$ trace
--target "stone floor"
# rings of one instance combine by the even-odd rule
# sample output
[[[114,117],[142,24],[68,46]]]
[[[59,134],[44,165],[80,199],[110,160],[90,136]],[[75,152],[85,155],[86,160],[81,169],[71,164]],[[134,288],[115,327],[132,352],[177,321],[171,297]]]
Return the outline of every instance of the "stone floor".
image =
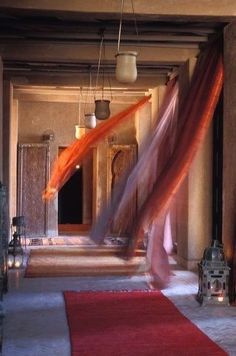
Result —
[[[117,290],[148,289],[148,276],[118,277],[101,277],[97,278],[87,277],[45,278],[23,278],[23,270],[9,272],[9,291],[4,297],[3,305],[5,313],[4,322],[2,356],[57,356],[70,356],[70,345],[62,291],[67,290]],[[236,355],[236,307],[220,306],[200,306],[195,298],[197,291],[197,277],[195,273],[182,270],[177,265],[173,265],[174,271],[170,285],[163,292],[177,306],[180,311],[190,319],[205,333],[231,355]]]

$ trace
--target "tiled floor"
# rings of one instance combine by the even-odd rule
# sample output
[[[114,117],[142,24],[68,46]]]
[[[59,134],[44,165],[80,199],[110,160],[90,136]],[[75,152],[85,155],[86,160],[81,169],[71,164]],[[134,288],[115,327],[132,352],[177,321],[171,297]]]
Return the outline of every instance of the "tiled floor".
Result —
[[[5,317],[4,321],[3,356],[70,356],[69,336],[62,293],[63,290],[97,290],[148,289],[148,276],[94,278],[90,277],[44,278],[23,278],[23,271],[11,271],[9,275],[9,291],[4,298]],[[236,307],[214,306],[201,307],[195,299],[197,291],[197,275],[191,272],[184,271],[176,266],[169,287],[162,292],[170,298],[183,314],[193,321],[196,325],[231,355],[236,355]]]

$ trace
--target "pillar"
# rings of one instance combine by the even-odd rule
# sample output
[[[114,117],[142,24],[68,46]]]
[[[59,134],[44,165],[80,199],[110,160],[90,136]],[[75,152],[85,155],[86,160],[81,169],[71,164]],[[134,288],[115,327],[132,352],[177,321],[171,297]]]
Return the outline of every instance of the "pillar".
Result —
[[[225,72],[224,87],[224,110],[223,115],[224,119],[223,126],[223,200],[222,223],[222,240],[224,244],[225,253],[231,267],[230,292],[230,298],[231,300],[235,298],[235,282],[236,278],[235,273],[235,256],[236,234],[236,60],[236,21],[226,26],[224,33],[224,68]]]
[[[178,262],[185,268],[192,270],[197,270],[197,264],[202,257],[204,249],[210,245],[212,229],[212,165],[212,128],[211,128],[201,145],[190,168],[189,174],[186,178],[179,191],[176,198],[177,233],[177,252]],[[180,70],[180,104],[181,106],[189,87],[189,81],[192,75],[196,62],[196,58],[192,58],[184,64]]]
[[[3,65],[1,57],[0,58],[0,182],[4,181],[3,180]]]

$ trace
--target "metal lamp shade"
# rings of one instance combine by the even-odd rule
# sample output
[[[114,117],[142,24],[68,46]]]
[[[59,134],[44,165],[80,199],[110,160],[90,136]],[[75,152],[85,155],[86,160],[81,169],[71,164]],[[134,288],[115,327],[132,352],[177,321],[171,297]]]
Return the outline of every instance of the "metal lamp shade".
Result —
[[[109,100],[95,100],[95,115],[98,120],[104,120],[109,118],[110,114],[110,110],[109,106],[110,102]]]
[[[116,55],[116,78],[118,82],[125,83],[132,83],[136,81],[137,77],[137,69],[136,62],[137,52],[129,51],[125,51],[127,52],[118,52]]]
[[[85,127],[89,129],[95,128],[96,126],[96,117],[94,113],[87,113],[89,114],[85,114]]]

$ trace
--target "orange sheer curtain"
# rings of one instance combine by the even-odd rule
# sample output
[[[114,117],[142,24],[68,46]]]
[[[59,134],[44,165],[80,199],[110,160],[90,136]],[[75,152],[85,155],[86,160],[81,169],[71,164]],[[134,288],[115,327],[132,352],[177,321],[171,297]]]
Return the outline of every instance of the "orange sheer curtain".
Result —
[[[55,195],[61,188],[75,171],[76,165],[80,164],[83,159],[89,154],[91,146],[103,139],[115,128],[135,112],[151,98],[151,95],[143,98],[137,103],[131,106],[125,110],[115,115],[107,121],[102,123],[87,133],[80,139],[75,141],[67,148],[63,151],[55,162],[51,176],[46,188],[42,194],[43,199],[48,200],[54,197]]]

